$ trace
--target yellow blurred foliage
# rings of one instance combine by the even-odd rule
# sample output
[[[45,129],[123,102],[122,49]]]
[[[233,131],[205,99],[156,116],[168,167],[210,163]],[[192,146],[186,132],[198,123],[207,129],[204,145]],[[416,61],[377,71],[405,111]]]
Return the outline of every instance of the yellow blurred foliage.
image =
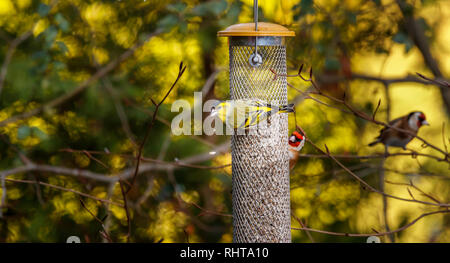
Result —
[[[92,49],[92,53],[93,57],[98,64],[102,65],[108,62],[109,60],[109,55],[107,50],[99,47],[95,47]]]
[[[156,238],[164,237],[164,242],[170,243],[178,240],[178,235],[183,233],[183,230],[187,223],[187,217],[184,213],[176,211],[174,208],[174,204],[170,202],[161,202],[158,206],[155,220],[151,223],[148,230],[148,234]]]
[[[12,200],[16,200],[22,197],[23,196],[23,192],[20,191],[20,189],[16,188],[9,187],[7,191],[7,195],[8,199]]]
[[[38,21],[33,29],[33,33],[34,37],[36,37],[40,34],[45,31],[50,24],[48,20],[49,19],[43,18]]]
[[[8,235],[6,241],[7,242],[17,242],[22,240],[20,240],[21,236],[21,230],[20,232],[21,225],[22,223],[18,221],[13,221],[8,223]]]
[[[15,13],[15,9],[13,3],[9,0],[0,0],[0,15],[10,15]]]
[[[99,31],[103,31],[104,27],[108,24],[116,20],[117,13],[113,6],[109,4],[95,2],[85,7],[82,11],[82,16],[85,21],[90,25],[93,30]]]
[[[73,193],[69,192],[63,192],[62,194],[53,198],[51,202],[54,208],[54,212],[50,216],[55,219],[59,218],[65,215],[69,216],[78,224],[85,224],[94,219],[92,215],[82,206],[77,195]],[[85,201],[83,201],[90,212],[96,215],[98,211],[98,208],[94,200],[88,199]]]
[[[124,158],[119,155],[112,155],[110,159],[110,164],[113,169],[117,171],[125,167],[126,163]]]
[[[29,7],[32,2],[32,0],[15,0],[18,2],[16,2],[19,8],[24,9]]]
[[[188,203],[196,203],[198,202],[200,197],[198,192],[194,190],[190,191],[185,191],[181,193],[180,194],[181,199],[185,202]]]

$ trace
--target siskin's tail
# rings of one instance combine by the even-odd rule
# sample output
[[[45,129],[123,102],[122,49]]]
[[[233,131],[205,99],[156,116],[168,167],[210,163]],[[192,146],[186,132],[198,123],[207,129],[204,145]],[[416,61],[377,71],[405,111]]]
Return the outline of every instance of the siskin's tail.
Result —
[[[287,104],[289,105],[280,106],[279,112],[282,113],[287,113],[294,112],[294,104]]]

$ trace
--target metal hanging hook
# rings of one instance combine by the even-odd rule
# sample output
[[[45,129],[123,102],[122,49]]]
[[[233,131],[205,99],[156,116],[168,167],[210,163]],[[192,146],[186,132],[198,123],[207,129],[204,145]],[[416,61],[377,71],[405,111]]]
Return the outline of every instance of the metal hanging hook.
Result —
[[[254,67],[259,67],[262,63],[262,56],[258,53],[257,48],[257,36],[255,36],[255,49],[254,53],[250,56],[249,61],[250,65]],[[258,0],[254,0],[254,15],[255,31],[258,31]]]
[[[258,29],[258,0],[254,0],[254,15],[255,31],[259,30]]]

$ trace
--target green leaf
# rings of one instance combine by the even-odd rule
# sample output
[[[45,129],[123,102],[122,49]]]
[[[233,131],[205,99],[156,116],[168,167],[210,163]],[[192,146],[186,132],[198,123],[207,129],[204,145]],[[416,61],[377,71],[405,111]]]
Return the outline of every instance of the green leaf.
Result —
[[[327,57],[325,61],[325,68],[329,70],[339,70],[340,68],[340,64],[339,60],[335,57]]]
[[[40,5],[39,3],[38,9],[37,11],[40,16],[43,17],[47,15],[48,15],[48,12],[49,14],[51,7],[47,5],[42,3]]]
[[[56,43],[61,51],[61,52],[65,54],[66,53],[69,51],[67,47],[64,42],[60,41],[57,41]]]
[[[37,137],[42,140],[44,140],[48,138],[48,135],[37,127],[36,126],[32,126],[30,130],[31,134]]]
[[[181,22],[177,25],[179,25],[179,29],[180,33],[185,34],[186,34],[188,30],[187,23],[183,22]]]
[[[68,32],[70,28],[70,24],[64,17],[61,13],[59,13],[55,15],[55,20],[57,23],[60,29],[64,32]]]
[[[187,5],[185,3],[179,2],[177,3],[168,5],[167,8],[170,11],[176,13],[180,13],[184,11]]]
[[[203,3],[196,6],[192,9],[192,13],[195,15],[200,16],[205,16],[210,15],[217,16],[224,12],[227,8],[228,5],[226,1],[222,0],[223,1],[212,1]]]
[[[395,36],[394,34],[393,41],[394,41],[398,43],[401,43],[402,44],[406,42],[408,37],[407,36],[406,34],[402,32],[398,32]]]
[[[53,64],[53,68],[58,71],[61,70],[65,69],[66,68],[66,64],[60,61],[55,61]]]
[[[357,21],[357,16],[356,14],[352,12],[348,12],[347,15],[347,17],[350,22],[350,23],[355,24]]]
[[[405,52],[408,53],[414,46],[413,42],[408,40],[405,44]]]
[[[239,16],[241,12],[242,6],[243,5],[242,2],[238,1],[234,2],[233,2],[226,12],[223,18],[219,20],[219,26],[224,28],[232,24],[235,24],[238,20]]]
[[[406,45],[405,46],[405,52],[408,53],[414,46],[414,44],[410,38],[403,32],[398,32],[393,38],[392,37],[393,41],[398,43]]]
[[[210,4],[209,8],[212,13],[217,16],[219,15],[226,10],[227,6],[227,2],[225,1],[213,1],[215,2],[210,2]]]
[[[54,41],[56,38],[58,33],[58,29],[53,25],[49,27],[48,27],[44,33],[45,39],[46,47],[49,48],[53,45]]]
[[[19,127],[18,130],[17,134],[17,138],[20,140],[26,139],[27,137],[31,135],[31,130],[29,126],[24,125],[24,126]]]
[[[168,31],[176,25],[177,25],[178,21],[178,17],[172,14],[169,14],[163,18],[158,22],[157,27],[163,29],[164,31]]]
[[[297,20],[304,16],[308,14],[313,14],[315,13],[314,4],[314,0],[303,0],[298,4],[294,5],[293,9],[295,10],[300,9],[294,16],[294,19]]]

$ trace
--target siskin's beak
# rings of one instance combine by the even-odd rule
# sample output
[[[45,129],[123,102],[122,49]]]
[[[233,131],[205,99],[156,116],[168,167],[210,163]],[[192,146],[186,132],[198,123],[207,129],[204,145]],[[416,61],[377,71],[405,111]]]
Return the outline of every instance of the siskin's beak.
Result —
[[[428,120],[424,120],[422,123],[422,125],[426,125],[430,126],[430,124],[426,121]]]
[[[213,116],[217,115],[217,111],[214,107],[211,111],[210,117],[211,116]]]

